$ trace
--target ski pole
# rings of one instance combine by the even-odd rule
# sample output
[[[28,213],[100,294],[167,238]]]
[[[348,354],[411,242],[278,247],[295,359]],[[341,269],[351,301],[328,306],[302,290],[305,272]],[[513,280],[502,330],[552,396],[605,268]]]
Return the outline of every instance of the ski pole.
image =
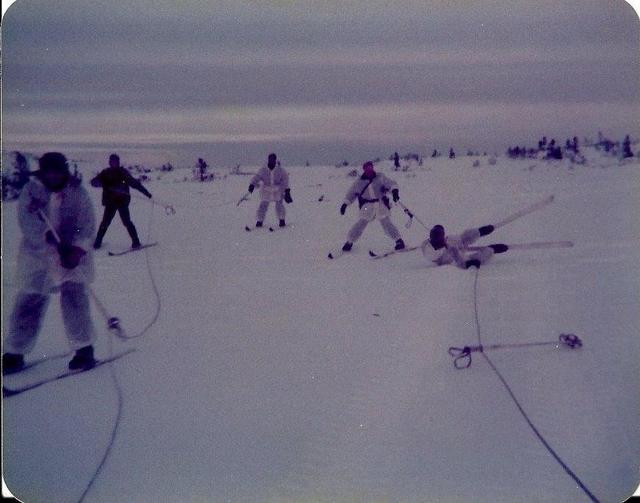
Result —
[[[86,285],[86,286],[99,311],[107,323],[108,329],[115,331],[118,336],[122,337],[122,329],[120,326],[120,322],[119,318],[110,315],[105,307],[89,284]],[[45,213],[40,209],[38,209],[38,213],[55,239],[57,244],[60,245],[62,241],[58,233]]]
[[[238,207],[243,202],[249,200],[249,199],[251,192],[247,191],[240,199],[237,203],[236,206]]]
[[[515,349],[525,347],[548,345],[554,345],[558,348],[562,346],[574,349],[582,347],[582,340],[574,334],[560,334],[558,341],[531,342],[527,343],[497,344],[489,345],[485,346],[481,345],[476,346],[450,347],[448,350],[449,355],[454,358],[453,362],[455,369],[464,369],[470,367],[472,361],[471,352],[484,352],[485,350],[508,349]]]
[[[403,208],[404,213],[408,215],[409,219],[408,224],[404,227],[409,228],[413,219],[414,219],[426,230],[430,230],[415,214],[400,201],[396,203],[402,208]]]

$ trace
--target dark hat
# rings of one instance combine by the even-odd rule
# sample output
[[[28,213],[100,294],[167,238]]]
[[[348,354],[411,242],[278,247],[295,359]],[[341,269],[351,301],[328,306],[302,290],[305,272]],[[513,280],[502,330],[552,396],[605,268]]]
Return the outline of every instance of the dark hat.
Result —
[[[39,169],[41,172],[50,171],[57,171],[65,173],[69,173],[69,168],[68,163],[66,157],[62,153],[56,152],[49,152],[42,155],[39,159]]]

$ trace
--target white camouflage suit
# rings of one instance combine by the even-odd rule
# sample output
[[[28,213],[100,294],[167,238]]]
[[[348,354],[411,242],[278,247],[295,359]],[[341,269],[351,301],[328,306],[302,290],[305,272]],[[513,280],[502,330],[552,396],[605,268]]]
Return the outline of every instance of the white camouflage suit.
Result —
[[[260,222],[264,221],[270,202],[275,202],[275,208],[278,219],[284,220],[286,215],[283,199],[285,190],[289,188],[289,176],[286,170],[278,165],[271,170],[265,164],[251,180],[250,184],[257,187],[261,183],[260,193],[261,197],[261,201],[258,207],[256,218]]]
[[[464,269],[465,263],[469,260],[477,260],[482,264],[486,263],[495,253],[491,247],[482,247],[478,250],[474,250],[468,257],[464,254],[469,251],[468,247],[481,237],[479,229],[473,228],[465,230],[462,234],[449,236],[445,238],[445,246],[436,250],[433,247],[429,239],[425,240],[421,245],[422,253],[429,264],[438,266],[452,264]]]
[[[348,234],[348,241],[353,243],[359,239],[367,225],[374,220],[378,219],[383,229],[387,235],[396,241],[401,238],[400,233],[390,219],[390,209],[383,201],[383,197],[391,199],[391,192],[399,187],[396,182],[381,173],[376,173],[374,179],[369,179],[362,176],[355,181],[348,191],[345,197],[344,204],[350,205],[357,199],[362,203],[359,214],[359,219],[350,230]]]
[[[59,291],[61,295],[61,305],[63,320],[71,349],[76,350],[91,344],[96,336],[90,316],[90,304],[85,285],[94,280],[94,269],[91,250],[91,243],[95,230],[95,220],[93,207],[86,190],[78,183],[70,183],[61,192],[50,192],[38,179],[32,179],[22,190],[18,203],[18,222],[23,235],[17,261],[17,282],[19,289],[5,342],[5,352],[17,354],[27,354],[34,348],[51,293]],[[38,209],[46,214],[63,242],[70,243],[87,251],[75,269],[62,268],[56,245],[47,243],[45,237],[48,227],[39,214]]]

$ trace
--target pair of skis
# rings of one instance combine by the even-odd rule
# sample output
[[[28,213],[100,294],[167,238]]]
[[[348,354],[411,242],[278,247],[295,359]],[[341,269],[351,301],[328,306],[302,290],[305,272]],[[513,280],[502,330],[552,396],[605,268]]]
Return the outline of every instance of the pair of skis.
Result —
[[[564,248],[574,247],[574,243],[571,241],[545,241],[543,242],[517,243],[513,244],[507,244],[509,250],[524,250],[541,249]],[[369,249],[369,254],[372,259],[378,259],[385,258],[398,253],[414,251],[420,248],[418,245],[400,250],[392,250],[379,254]],[[465,250],[472,251],[477,251],[486,247],[480,246],[470,246]]]
[[[270,232],[274,232],[275,230],[275,228],[271,226],[267,227],[263,226],[264,227],[248,226],[249,225],[245,226],[245,231],[250,232],[251,232],[262,229],[267,230]]]
[[[494,224],[494,230],[505,226],[516,220],[543,208],[554,201],[554,195],[551,195],[521,210]],[[508,244],[509,249],[519,249],[523,250],[528,249],[558,248],[573,247],[572,241],[548,241],[546,242],[539,242],[512,244]],[[392,250],[385,252],[377,253],[372,250],[369,251],[369,254],[372,259],[377,259],[384,258],[397,253],[413,251],[420,248],[418,245],[400,250]],[[472,246],[467,249],[471,251],[482,249],[483,246]]]
[[[3,397],[8,397],[15,396],[20,394],[37,388],[47,384],[93,370],[103,365],[111,363],[137,350],[133,348],[104,359],[98,359],[92,367],[86,369],[68,370],[62,371],[55,375],[43,378],[26,385],[14,388],[3,385],[2,389]],[[16,375],[47,361],[63,358],[71,353],[66,353],[42,358],[28,363],[19,372],[9,375]]]

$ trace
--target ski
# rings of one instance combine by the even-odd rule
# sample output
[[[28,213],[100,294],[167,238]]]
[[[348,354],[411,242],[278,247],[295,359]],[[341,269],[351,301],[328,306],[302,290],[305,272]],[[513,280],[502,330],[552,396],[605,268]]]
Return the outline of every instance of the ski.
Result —
[[[23,367],[16,371],[4,373],[3,375],[5,376],[18,374],[33,368],[39,365],[48,361],[53,360],[59,359],[70,356],[72,354],[71,350],[66,352],[50,355],[46,355],[36,359],[26,362]]]
[[[88,369],[70,370],[66,370],[61,372],[56,375],[46,378],[18,388],[10,388],[3,386],[2,390],[3,394],[3,397],[11,397],[34,389],[46,384],[50,383],[80,374],[93,370],[101,366],[115,361],[124,356],[125,356],[137,350],[133,348],[104,359],[98,359],[93,367]]]
[[[369,256],[373,259],[378,259],[385,258],[398,253],[410,252],[416,250],[421,247],[417,246],[413,246],[415,247],[410,247],[399,250],[392,249],[386,252],[379,253],[369,249]]]
[[[554,195],[550,195],[544,199],[525,208],[509,216],[501,221],[497,223],[493,224],[495,229],[502,227],[512,222],[544,207],[554,201]]]
[[[507,244],[509,250],[521,250],[536,249],[559,248],[566,248],[573,247],[574,243],[571,241],[549,241],[547,242],[535,242],[527,243],[511,244]],[[471,246],[465,249],[471,251],[476,251],[486,247],[480,246]]]
[[[109,256],[121,256],[129,253],[138,251],[151,247],[158,245],[158,244],[159,243],[155,242],[154,243],[144,244],[137,248],[131,248],[120,252],[116,252],[110,251],[108,253]]]
[[[340,249],[333,251],[329,252],[327,257],[332,260],[335,259],[336,259],[344,255],[346,252],[341,249]]]
[[[258,227],[252,226],[254,227],[246,226],[245,227],[245,231],[250,232],[255,231],[253,230],[268,229],[269,231],[270,232],[274,232],[275,229],[272,227]]]

